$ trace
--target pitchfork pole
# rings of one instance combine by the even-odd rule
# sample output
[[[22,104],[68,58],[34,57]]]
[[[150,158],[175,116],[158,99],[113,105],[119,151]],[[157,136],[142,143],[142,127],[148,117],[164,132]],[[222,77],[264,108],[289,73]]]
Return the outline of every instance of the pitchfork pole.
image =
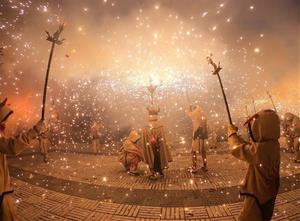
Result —
[[[64,24],[62,24],[58,27],[60,28],[51,36],[46,30],[47,36],[47,40],[51,42],[52,42],[49,58],[47,68],[45,80],[43,93],[42,110],[41,116],[41,120],[44,120],[45,118],[46,99],[47,95],[48,80],[49,76],[52,59],[54,50],[56,44],[59,45],[61,45],[65,39],[61,39],[60,41],[59,37],[64,28]]]
[[[214,68],[213,75],[217,75],[219,81],[223,96],[225,104],[228,117],[230,125],[231,124],[233,124],[232,121],[232,120],[227,99],[224,89],[222,81],[220,76],[219,73],[222,68],[221,69],[220,64],[219,62],[218,66],[213,62],[211,56],[208,56],[207,59],[208,63],[212,65]]]
[[[271,95],[267,90],[266,92],[267,94],[270,99],[272,104],[275,111],[276,113],[277,111],[277,110]]]
[[[49,58],[48,63],[46,75],[45,80],[43,93],[43,97],[42,110],[41,120],[44,120],[45,118],[45,111],[46,103],[47,91],[48,81],[50,70],[51,63],[54,49],[55,47],[55,42],[52,42],[52,44]]]

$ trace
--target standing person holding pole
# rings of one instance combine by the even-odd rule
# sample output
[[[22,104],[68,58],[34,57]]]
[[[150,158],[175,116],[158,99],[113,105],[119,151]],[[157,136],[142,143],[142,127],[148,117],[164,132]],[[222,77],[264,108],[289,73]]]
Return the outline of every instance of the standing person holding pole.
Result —
[[[16,156],[26,149],[26,148],[30,148],[32,141],[38,138],[45,130],[45,126],[43,121],[41,120],[31,129],[24,133],[19,134],[18,136],[9,138],[5,136],[6,123],[8,119],[13,112],[10,108],[6,103],[7,99],[0,103],[0,220],[7,221],[14,221],[18,220],[17,216],[15,200],[12,196],[13,192],[13,188],[11,185],[8,164],[6,156]]]
[[[62,33],[65,24],[61,24],[56,32],[51,36],[48,31],[46,31],[47,35],[47,39],[46,40],[50,41],[52,43],[48,62],[46,74],[45,79],[43,94],[42,108],[41,119],[43,122],[45,119],[45,114],[46,104],[47,92],[48,82],[50,70],[54,49],[56,44],[61,45],[65,39],[59,39],[61,33]],[[48,149],[47,142],[49,131],[46,131],[40,135],[39,140],[39,146],[42,156],[43,154],[44,161],[46,164],[49,160],[48,159]]]
[[[238,219],[240,221],[268,221],[272,218],[276,197],[278,193],[280,182],[280,177],[279,173],[280,167],[280,145],[278,141],[280,134],[280,119],[274,110],[263,110],[250,117],[245,123],[248,127],[250,138],[251,136],[250,142],[247,142],[240,137],[237,133],[238,129],[232,122],[227,101],[219,74],[221,68],[214,63],[210,57],[207,57],[209,63],[213,65],[214,69],[213,73],[217,75],[219,80],[227,110],[229,120],[228,133],[229,150],[233,156],[248,163],[248,170],[241,188],[240,195],[245,196],[243,208]]]
[[[148,124],[143,128],[142,135],[142,139],[144,155],[145,163],[148,164],[151,174],[149,177],[150,180],[156,180],[164,176],[163,170],[168,168],[168,163],[172,161],[172,157],[170,151],[166,138],[166,133],[163,125],[159,122],[158,117],[160,110],[159,106],[154,104],[153,100],[155,91],[158,86],[151,84],[148,88],[151,98],[151,104],[147,108],[149,116],[148,119]]]

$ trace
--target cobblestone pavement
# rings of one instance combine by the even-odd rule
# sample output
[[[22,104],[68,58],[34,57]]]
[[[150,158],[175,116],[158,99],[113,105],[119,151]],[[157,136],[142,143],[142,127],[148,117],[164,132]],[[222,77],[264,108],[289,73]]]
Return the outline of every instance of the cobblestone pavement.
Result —
[[[195,175],[189,174],[186,169],[189,164],[189,155],[177,155],[167,171],[164,179],[157,181],[150,181],[147,177],[147,165],[141,164],[139,168],[141,176],[136,177],[128,176],[118,162],[116,156],[107,156],[72,153],[58,153],[52,152],[50,156],[52,160],[49,164],[44,164],[40,155],[30,155],[9,159],[11,175],[16,186],[15,196],[18,201],[18,213],[22,220],[160,220],[235,220],[242,206],[242,200],[238,195],[238,185],[245,174],[246,166],[243,162],[236,160],[228,154],[208,155],[209,169],[208,173],[200,172]],[[282,154],[281,177],[281,186],[280,193],[277,199],[274,220],[300,220],[300,165],[292,163],[291,154]]]

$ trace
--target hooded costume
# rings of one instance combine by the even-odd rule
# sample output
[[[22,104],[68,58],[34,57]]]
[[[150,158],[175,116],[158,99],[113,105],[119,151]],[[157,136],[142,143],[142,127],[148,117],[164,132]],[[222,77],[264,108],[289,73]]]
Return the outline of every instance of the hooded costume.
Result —
[[[17,218],[15,201],[11,194],[13,191],[11,185],[8,166],[6,156],[7,155],[15,156],[22,152],[25,148],[29,146],[30,142],[34,139],[38,137],[38,136],[42,130],[42,126],[38,124],[32,129],[25,133],[21,133],[21,134],[14,138],[5,138],[3,128],[4,128],[5,122],[8,118],[13,112],[6,104],[6,100],[0,104],[0,124],[2,128],[0,135],[0,195],[0,207],[1,205],[0,214],[0,221],[7,221],[18,220]]]
[[[91,128],[92,144],[93,153],[96,154],[100,152],[100,139],[101,135],[100,130],[100,125],[96,122],[94,122]]]
[[[289,144],[293,149],[296,153],[295,162],[300,163],[300,118],[295,115],[291,113],[286,113],[284,116],[282,123],[284,132]]]
[[[137,145],[138,139],[139,141],[141,137],[137,131],[133,130],[132,130],[129,135],[127,139],[124,141],[120,151],[119,161],[122,163],[126,170],[129,170],[130,173],[135,174],[136,174],[138,165],[139,162],[143,160],[143,150]]]
[[[144,155],[145,161],[149,166],[151,173],[160,173],[162,176],[162,170],[168,167],[168,163],[172,161],[171,153],[167,144],[164,128],[158,121],[158,114],[160,110],[159,107],[152,104],[147,109],[149,113],[149,120],[148,125],[143,128],[142,139],[144,151]]]
[[[200,107],[201,106],[196,106],[193,111],[191,106],[189,110],[186,110],[186,114],[191,118],[193,125],[192,147],[192,152],[191,150],[192,156],[192,169],[191,167],[192,172],[196,172],[197,170],[197,151],[202,154],[203,162],[204,166],[203,169],[207,170],[207,163],[205,145],[205,141],[208,137],[207,127],[207,123],[206,118],[203,111]]]
[[[280,171],[280,146],[278,140],[280,136],[280,120],[276,113],[272,110],[263,110],[251,117],[246,123],[248,126],[251,139],[250,144],[237,135],[237,128],[231,124],[228,129],[228,136],[229,148],[233,156],[248,163],[248,170],[243,184],[241,188],[240,194],[245,196],[244,207],[239,217],[239,220],[244,221],[262,221],[271,220],[275,203],[275,200],[278,192],[280,180],[279,169]]]

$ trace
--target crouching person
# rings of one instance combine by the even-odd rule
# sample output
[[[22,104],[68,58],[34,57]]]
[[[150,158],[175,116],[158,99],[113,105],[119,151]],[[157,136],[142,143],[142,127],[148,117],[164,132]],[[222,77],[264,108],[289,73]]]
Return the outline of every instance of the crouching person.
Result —
[[[246,121],[245,125],[248,125],[249,133],[251,139],[249,143],[245,141],[237,135],[238,128],[233,125],[229,125],[228,132],[228,140],[230,150],[233,156],[248,163],[248,169],[240,194],[245,197],[243,209],[239,217],[239,221],[267,221],[271,220],[275,204],[275,200],[278,192],[280,181],[279,168],[280,170],[280,146],[278,140],[280,136],[280,120],[276,113],[272,110],[264,110],[259,112]]]
[[[138,175],[137,169],[138,167],[138,163],[144,159],[143,155],[143,151],[137,144],[137,142],[142,138],[136,130],[132,130],[130,133],[128,138],[124,141],[120,151],[119,161],[121,162],[130,175]]]
[[[4,136],[5,124],[9,117],[13,112],[6,104],[6,98],[4,102],[0,103],[0,207],[0,221],[11,221],[18,220],[17,217],[15,200],[12,196],[13,190],[10,183],[10,179],[8,166],[7,162],[6,155],[10,155],[15,156],[22,152],[26,148],[28,148],[31,141],[35,139],[43,132],[45,127],[42,121],[38,122],[32,129],[25,133],[20,134],[14,138],[7,138]]]

